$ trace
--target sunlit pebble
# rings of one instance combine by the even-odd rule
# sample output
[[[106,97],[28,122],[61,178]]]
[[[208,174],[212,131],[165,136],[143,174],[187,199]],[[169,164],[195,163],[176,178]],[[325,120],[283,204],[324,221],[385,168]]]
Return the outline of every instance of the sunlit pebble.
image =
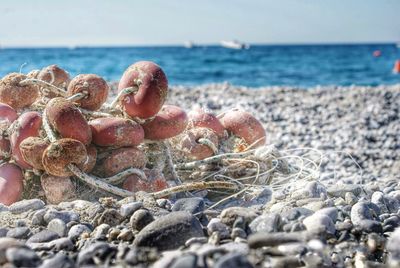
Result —
[[[313,250],[318,251],[322,251],[324,249],[324,245],[321,241],[316,239],[313,239],[308,242],[308,247]]]

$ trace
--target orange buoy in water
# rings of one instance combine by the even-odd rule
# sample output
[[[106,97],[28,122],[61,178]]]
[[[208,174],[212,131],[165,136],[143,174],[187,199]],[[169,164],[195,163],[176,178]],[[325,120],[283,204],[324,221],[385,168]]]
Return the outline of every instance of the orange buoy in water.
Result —
[[[393,72],[399,74],[400,72],[400,60],[396,60],[394,65]]]
[[[376,57],[380,57],[382,53],[381,52],[380,50],[376,50],[373,52],[373,56]]]

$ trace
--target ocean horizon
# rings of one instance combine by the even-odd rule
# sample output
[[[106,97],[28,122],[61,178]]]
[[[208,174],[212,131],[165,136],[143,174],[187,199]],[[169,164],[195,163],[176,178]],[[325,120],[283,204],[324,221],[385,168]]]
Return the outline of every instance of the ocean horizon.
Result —
[[[170,85],[185,85],[190,86],[203,84],[227,82],[237,86],[257,87],[270,86],[292,86],[305,88],[319,86],[346,86],[353,85],[370,86],[400,84],[400,75],[392,73],[394,62],[400,58],[400,50],[395,43],[386,43],[364,44],[349,43],[349,44],[251,44],[249,49],[235,50],[222,47],[216,44],[195,46],[191,48],[186,48],[182,45],[122,46],[30,47],[7,47],[0,49],[0,75],[3,76],[11,72],[21,72],[26,73],[34,69],[40,69],[51,64],[56,64],[68,71],[73,76],[82,73],[95,73],[110,81],[118,81],[125,69],[131,64],[137,61],[144,60],[154,61],[162,67],[168,76]],[[377,57],[373,55],[377,50],[381,54]]]

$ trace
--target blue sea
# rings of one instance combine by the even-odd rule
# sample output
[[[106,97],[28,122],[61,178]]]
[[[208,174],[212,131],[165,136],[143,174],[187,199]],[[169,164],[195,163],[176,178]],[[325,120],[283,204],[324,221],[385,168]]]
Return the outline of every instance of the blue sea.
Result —
[[[368,85],[393,84],[400,83],[400,75],[392,73],[395,60],[400,58],[400,49],[394,44],[378,45],[253,45],[247,50],[234,50],[216,46],[201,46],[192,48],[178,47],[105,47],[51,48],[6,48],[0,49],[0,77],[10,72],[19,72],[21,68],[24,73],[52,64],[56,64],[70,72],[72,76],[82,73],[95,73],[110,81],[118,81],[125,69],[131,64],[140,60],[150,60],[155,62],[163,68],[171,85],[195,85],[207,83],[229,82],[234,85],[257,87],[272,85],[284,85],[300,87],[313,87],[319,85]],[[374,57],[373,52],[377,50],[381,52],[381,57]]]

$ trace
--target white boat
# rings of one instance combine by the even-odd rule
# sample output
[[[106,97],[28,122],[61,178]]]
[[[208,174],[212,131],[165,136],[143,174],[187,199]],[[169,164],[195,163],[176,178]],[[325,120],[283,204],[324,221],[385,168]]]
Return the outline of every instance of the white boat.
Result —
[[[231,40],[233,41],[221,41],[220,43],[222,47],[233,49],[248,49],[251,47],[248,44],[242,43],[236,40]]]
[[[195,46],[193,42],[191,41],[188,41],[184,42],[184,47],[187,48],[193,48]]]

